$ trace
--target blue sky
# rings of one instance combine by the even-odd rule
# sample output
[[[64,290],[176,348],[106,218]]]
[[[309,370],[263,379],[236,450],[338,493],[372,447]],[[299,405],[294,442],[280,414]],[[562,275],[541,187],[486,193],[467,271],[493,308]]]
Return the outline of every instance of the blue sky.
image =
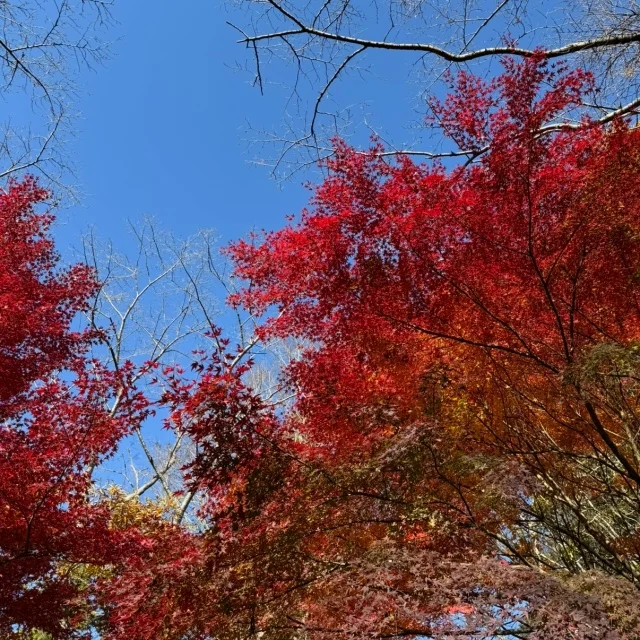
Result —
[[[82,116],[72,148],[82,194],[82,205],[63,215],[65,240],[69,240],[90,224],[95,224],[99,234],[120,244],[123,221],[153,214],[163,226],[185,236],[203,227],[216,229],[226,240],[245,234],[251,227],[276,226],[283,215],[299,208],[304,192],[293,183],[282,191],[266,170],[249,166],[242,130],[246,119],[257,114],[275,118],[275,111],[247,84],[248,77],[233,72],[227,67],[245,53],[234,44],[234,34],[224,23],[224,11],[215,4],[200,0],[182,3],[157,2],[151,11],[145,3],[119,2],[114,12],[119,22],[109,34],[120,38],[112,46],[113,58],[105,66],[83,73],[79,81],[84,91],[77,104]]]
[[[125,252],[128,242],[123,230],[124,221],[152,214],[163,227],[184,237],[203,227],[216,229],[223,243],[242,236],[252,229],[281,227],[287,214],[298,213],[310,194],[301,181],[319,177],[310,170],[281,185],[269,175],[268,169],[250,164],[246,126],[279,127],[287,94],[286,79],[267,68],[268,83],[263,97],[251,84],[251,74],[235,71],[233,65],[248,61],[245,49],[236,43],[237,35],[225,22],[233,18],[222,2],[191,1],[182,3],[156,2],[152,8],[141,2],[117,2],[115,9],[116,25],[111,30],[113,59],[93,71],[83,71],[79,79],[82,91],[76,105],[81,113],[77,134],[70,147],[77,169],[77,179],[83,194],[81,205],[61,213],[57,234],[64,254],[66,244],[74,244],[88,225],[95,225],[99,236],[112,239]],[[337,88],[341,101],[360,102],[363,95],[372,99],[367,108],[380,117],[392,115],[396,123],[412,118],[411,98],[419,88],[406,84],[406,76],[397,73],[396,61],[380,56],[371,75],[363,81],[353,76]]]

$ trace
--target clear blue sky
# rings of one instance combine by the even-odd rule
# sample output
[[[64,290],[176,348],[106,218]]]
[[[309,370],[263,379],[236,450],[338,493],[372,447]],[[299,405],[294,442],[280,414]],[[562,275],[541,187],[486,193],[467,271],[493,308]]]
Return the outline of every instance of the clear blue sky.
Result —
[[[82,116],[72,148],[78,168],[78,181],[84,194],[81,206],[66,214],[65,236],[95,223],[101,236],[110,236],[116,243],[124,220],[151,214],[178,234],[187,235],[202,227],[215,227],[226,240],[242,235],[255,226],[275,226],[285,213],[298,209],[304,193],[293,183],[283,191],[268,175],[268,171],[250,166],[242,131],[247,117],[258,115],[277,119],[275,109],[245,82],[248,78],[227,68],[245,53],[234,44],[235,34],[224,24],[225,15],[217,4],[200,0],[182,3],[157,2],[152,5],[135,2],[118,2],[114,12],[119,22],[109,33],[121,38],[112,45],[113,58],[94,72],[84,72],[79,81],[86,92],[77,103]]]
[[[57,236],[65,244],[74,242],[89,225],[96,225],[99,236],[112,239],[118,247],[126,251],[127,239],[122,235],[123,222],[152,213],[165,228],[186,236],[201,228],[215,228],[223,242],[243,236],[253,228],[277,228],[283,224],[285,215],[299,212],[310,193],[300,183],[318,176],[308,172],[280,186],[265,168],[251,165],[246,142],[246,123],[270,128],[281,124],[287,88],[267,84],[264,98],[250,83],[251,75],[233,70],[234,63],[248,61],[245,49],[235,43],[238,35],[224,22],[232,18],[222,1],[194,0],[177,4],[161,1],[152,4],[126,1],[116,2],[115,15],[118,21],[109,36],[119,39],[112,46],[113,58],[103,67],[82,73],[79,80],[83,91],[76,104],[82,115],[76,139],[70,143],[83,196],[82,205],[62,214]],[[419,87],[406,85],[406,74],[398,73],[396,58],[379,57],[373,72],[364,82],[353,77],[338,88],[342,101],[359,102],[362,96],[373,99],[369,107],[371,112],[399,123],[413,118],[411,99]],[[278,71],[266,69],[268,80],[279,82]]]

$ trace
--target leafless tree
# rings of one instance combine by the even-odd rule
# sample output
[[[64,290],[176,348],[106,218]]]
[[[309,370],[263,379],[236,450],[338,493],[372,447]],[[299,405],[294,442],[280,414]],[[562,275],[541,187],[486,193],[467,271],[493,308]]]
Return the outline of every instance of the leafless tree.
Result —
[[[224,305],[224,299],[235,291],[234,277],[219,252],[214,233],[204,230],[187,239],[180,239],[160,230],[151,218],[129,226],[131,251],[123,254],[117,251],[111,242],[102,242],[92,233],[85,235],[82,259],[96,269],[101,285],[86,316],[86,323],[101,332],[102,339],[95,349],[95,356],[117,369],[126,361],[179,365],[188,371],[196,349],[215,350],[224,347],[209,335],[212,327],[223,326],[230,338],[238,344],[238,352],[234,364],[239,364],[249,357],[257,358],[258,362],[251,370],[246,381],[269,403],[280,405],[290,401],[282,389],[279,372],[285,364],[298,355],[299,345],[280,342],[265,344],[257,340],[255,317]],[[184,434],[162,429],[162,414],[150,418],[125,441],[114,459],[95,471],[102,484],[114,484],[124,491],[125,500],[160,499],[170,504],[173,518],[195,527],[204,526],[197,517],[198,492],[186,488],[182,470],[197,454],[195,446]],[[137,381],[151,399],[158,399],[164,389],[157,384],[150,384],[141,373]],[[120,399],[117,395],[111,410],[116,413]]]
[[[0,178],[5,179],[26,172],[42,175],[46,185],[62,187],[67,194],[71,191],[65,182],[73,168],[64,144],[67,138],[73,135],[74,112],[72,104],[77,91],[74,79],[78,69],[101,64],[108,56],[108,43],[104,40],[106,29],[111,22],[110,7],[112,0],[1,0],[0,5],[0,85],[7,115],[0,124]]]
[[[238,7],[245,9],[244,17],[229,22],[239,35],[239,42],[246,45],[255,83],[262,91],[274,77],[290,71],[292,89],[281,128],[254,136],[255,141],[276,145],[273,173],[292,171],[331,155],[330,137],[351,133],[363,122],[372,133],[382,134],[387,123],[374,116],[375,126],[340,100],[341,81],[358,81],[358,75],[374,72],[381,55],[395,56],[397,72],[419,83],[415,102],[421,123],[427,110],[423,95],[432,91],[447,70],[466,68],[487,76],[495,72],[497,59],[506,54],[527,58],[542,47],[550,59],[561,60],[593,70],[598,84],[592,98],[583,106],[597,118],[610,119],[613,113],[635,113],[640,105],[638,87],[640,43],[640,5],[637,0],[316,0],[301,3],[290,0],[239,0]],[[438,138],[429,137],[423,126],[417,126],[406,144],[382,136],[391,154],[409,154],[428,158],[457,155],[466,157],[465,151],[439,146]],[[362,83],[362,96],[366,101],[367,86]]]

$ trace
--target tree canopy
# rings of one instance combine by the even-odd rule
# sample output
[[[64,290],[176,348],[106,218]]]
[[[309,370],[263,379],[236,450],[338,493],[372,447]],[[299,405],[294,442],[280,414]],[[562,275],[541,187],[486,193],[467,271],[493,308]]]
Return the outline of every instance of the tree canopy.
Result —
[[[261,319],[255,341],[294,340],[302,352],[283,369],[281,383],[289,395],[275,403],[252,386],[250,348],[234,345],[215,325],[209,333],[212,349],[194,353],[191,370],[159,363],[102,365],[88,356],[86,344],[100,339],[99,331],[71,332],[70,320],[88,301],[96,285],[91,271],[81,266],[60,272],[45,228],[50,218],[33,209],[44,196],[33,181],[13,184],[0,201],[3,218],[2,264],[10,264],[0,318],[3,325],[3,402],[0,623],[5,634],[39,628],[58,638],[98,632],[105,639],[497,638],[637,638],[640,630],[637,602],[640,573],[640,425],[637,410],[640,373],[639,246],[640,185],[638,129],[622,117],[605,124],[585,118],[569,127],[559,117],[576,108],[594,80],[588,73],[550,62],[541,52],[524,60],[503,59],[503,74],[487,82],[464,72],[453,78],[451,95],[431,105],[446,134],[474,155],[465,165],[417,164],[406,157],[390,161],[377,141],[367,153],[336,140],[326,179],[315,189],[309,208],[282,229],[238,241],[226,249],[244,286],[230,297],[229,304]],[[115,491],[99,500],[91,492],[91,471],[151,410],[165,416],[165,425],[193,443],[196,452],[185,468],[187,496],[200,495],[200,526],[193,527]],[[140,392],[136,382],[146,375],[160,392],[153,398]],[[47,322],[32,310],[40,298]]]

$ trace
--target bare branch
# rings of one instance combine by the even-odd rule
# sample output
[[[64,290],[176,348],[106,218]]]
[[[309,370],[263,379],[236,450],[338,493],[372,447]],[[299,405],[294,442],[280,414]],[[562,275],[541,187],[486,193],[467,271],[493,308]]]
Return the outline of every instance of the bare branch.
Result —
[[[266,149],[275,148],[275,159],[258,158],[257,163],[270,166],[273,175],[289,178],[332,156],[331,137],[362,137],[364,118],[351,115],[352,105],[346,108],[339,101],[346,79],[359,81],[362,102],[381,87],[369,90],[367,80],[360,82],[365,72],[374,71],[381,55],[394,56],[398,75],[403,73],[438,93],[447,69],[470,68],[485,77],[494,74],[494,61],[503,56],[531,57],[542,51],[549,60],[567,60],[568,64],[583,66],[593,71],[597,81],[597,107],[585,104],[582,113],[602,124],[621,116],[635,114],[638,106],[640,27],[640,11],[635,0],[588,0],[560,3],[548,9],[532,0],[498,0],[486,3],[458,0],[444,2],[391,0],[381,3],[368,0],[313,0],[303,5],[284,0],[239,0],[249,9],[250,27],[231,25],[242,35],[238,41],[251,49],[262,91],[269,66],[279,69],[270,73],[295,73],[289,101],[296,106],[295,114],[287,110],[281,128],[261,132],[253,139]],[[447,148],[436,130],[424,126],[424,90],[414,97],[417,120],[412,128],[412,141],[398,142],[398,123],[391,121],[387,156],[408,155],[423,158],[460,158],[463,162],[478,156],[478,152]],[[547,131],[579,127],[577,120],[554,123]],[[378,114],[375,129],[385,129],[384,114]]]

